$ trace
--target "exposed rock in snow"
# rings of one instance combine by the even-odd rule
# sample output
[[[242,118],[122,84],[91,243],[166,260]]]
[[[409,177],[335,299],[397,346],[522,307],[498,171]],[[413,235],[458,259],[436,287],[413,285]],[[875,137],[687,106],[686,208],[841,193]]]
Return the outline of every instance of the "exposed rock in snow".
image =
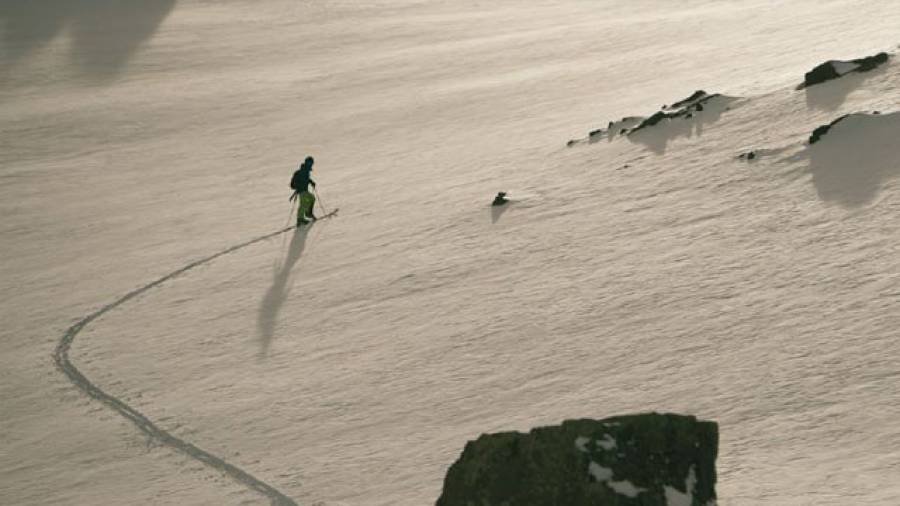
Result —
[[[656,125],[666,119],[672,119],[680,117],[692,117],[694,112],[704,111],[704,103],[723,97],[719,94],[708,94],[702,90],[698,90],[688,97],[662,109],[643,121],[629,133],[633,133],[645,128]]]
[[[632,128],[642,122],[644,118],[639,116],[629,116],[617,121],[610,121],[606,129],[601,129],[595,130],[589,133],[589,138],[593,143],[602,138],[604,138],[611,140],[617,136],[627,132]]]
[[[577,144],[586,142],[595,143],[605,138],[609,141],[613,140],[616,136],[627,133],[630,129],[641,123],[646,118],[639,116],[628,116],[616,121],[610,121],[606,128],[600,128],[590,131],[587,138],[581,139],[573,139],[567,142],[567,146],[571,146]]]
[[[610,141],[617,136],[626,135],[633,141],[645,145],[656,153],[663,153],[669,140],[678,137],[689,137],[702,133],[703,125],[717,121],[737,98],[716,94],[709,94],[702,90],[697,90],[689,96],[661,109],[649,117],[639,116],[629,116],[615,122],[609,122],[607,127],[591,131],[586,139],[575,139],[568,141],[567,146],[588,142],[593,143],[605,138]],[[663,127],[652,135],[641,135],[632,139],[632,134],[644,132],[657,125]]]
[[[690,97],[656,113],[643,121],[636,127],[628,132],[628,139],[632,142],[641,144],[658,154],[664,153],[669,142],[675,139],[684,137],[688,138],[702,135],[705,126],[717,122],[726,111],[730,110],[737,98],[716,94],[709,95],[702,91],[698,91]]]
[[[837,60],[831,60],[823,63],[815,67],[810,71],[805,74],[804,83],[797,88],[800,89],[818,84],[841,77],[852,72],[867,72],[887,62],[889,58],[888,53],[883,52],[870,56],[864,58],[847,61]]]
[[[819,141],[821,137],[828,133],[832,127],[850,115],[843,115],[834,120],[830,123],[826,125],[822,125],[816,128],[812,133],[809,138],[809,144],[814,144]]]
[[[688,97],[683,100],[677,101],[668,107],[664,106],[663,109],[676,109],[681,108],[687,105],[690,105],[710,96],[705,91],[701,90],[697,90],[692,94]]]
[[[484,435],[467,444],[460,458],[448,469],[438,506],[466,506],[470,504],[513,504],[520,506],[549,504],[584,505],[644,505],[673,506],[683,504],[709,504],[715,500],[715,462],[718,440],[717,424],[687,416],[655,413],[617,417],[601,421],[585,419],[565,421],[562,425],[537,428],[527,434],[512,432]],[[694,502],[683,503],[685,496]]]

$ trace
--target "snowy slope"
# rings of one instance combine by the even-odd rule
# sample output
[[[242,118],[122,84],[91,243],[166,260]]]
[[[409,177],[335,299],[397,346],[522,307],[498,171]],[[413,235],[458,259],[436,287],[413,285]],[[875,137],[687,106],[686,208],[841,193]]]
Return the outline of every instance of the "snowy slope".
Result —
[[[419,505],[435,501],[445,471],[467,440],[485,432],[646,410],[686,412],[720,422],[719,496],[725,505],[900,504],[900,446],[896,302],[900,291],[896,117],[900,68],[897,63],[798,91],[804,72],[827,59],[849,60],[896,47],[900,10],[879,1],[614,2],[540,1],[531,2],[339,1],[325,3],[156,1],[143,10],[74,11],[48,0],[41,11],[0,9],[0,258],[0,504],[267,504],[267,498],[184,456],[147,440],[129,421],[80,393],[55,366],[51,355],[69,326],[120,297],[201,258],[280,229],[288,221],[287,182],[296,162],[311,152],[325,207],[341,206],[339,218],[236,250],[143,293],[92,322],[74,340],[70,360],[92,381],[171,433],[252,474],[304,505]],[[700,88],[738,98],[728,109],[681,126],[566,147],[565,142],[625,116],[648,115]],[[811,147],[804,143],[813,129],[848,113],[878,110],[881,117],[849,117]],[[500,189],[517,201],[501,212],[487,205]],[[751,162],[736,158],[751,149],[762,154]]]

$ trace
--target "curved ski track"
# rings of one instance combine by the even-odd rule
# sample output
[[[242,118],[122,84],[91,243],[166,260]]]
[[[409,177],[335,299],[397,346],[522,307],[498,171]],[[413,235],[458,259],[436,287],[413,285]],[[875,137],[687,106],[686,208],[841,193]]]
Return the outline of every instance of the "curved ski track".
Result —
[[[99,317],[138,296],[166,282],[199,266],[209,263],[219,257],[292,230],[295,227],[288,227],[231,247],[212,255],[191,263],[152,282],[132,291],[113,302],[86,316],[69,328],[62,337],[53,355],[56,364],[75,386],[91,397],[103,403],[127,419],[148,436],[214,469],[221,471],[240,483],[268,497],[274,506],[297,506],[296,502],[275,488],[236,466],[159,427],[150,419],[118,398],[105,392],[95,385],[76,368],[69,359],[68,353],[75,338],[86,326]]]

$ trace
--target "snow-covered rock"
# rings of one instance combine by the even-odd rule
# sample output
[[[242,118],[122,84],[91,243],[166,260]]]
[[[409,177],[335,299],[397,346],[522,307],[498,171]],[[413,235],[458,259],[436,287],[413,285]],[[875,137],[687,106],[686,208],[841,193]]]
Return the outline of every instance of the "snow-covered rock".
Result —
[[[683,415],[650,413],[597,420],[586,419],[565,421],[558,426],[536,428],[527,434],[511,432],[484,435],[467,444],[461,456],[448,470],[437,506],[453,506],[514,504],[518,506],[560,504],[569,506],[592,505],[696,506],[714,504],[716,473],[715,468],[718,440],[718,424]]]

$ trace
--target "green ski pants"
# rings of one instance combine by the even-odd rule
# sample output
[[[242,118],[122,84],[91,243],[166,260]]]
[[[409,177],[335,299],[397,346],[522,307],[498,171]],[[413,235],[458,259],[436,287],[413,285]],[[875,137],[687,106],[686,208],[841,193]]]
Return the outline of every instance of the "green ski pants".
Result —
[[[307,216],[313,216],[313,206],[316,200],[314,195],[307,191],[299,192],[298,199],[298,212],[297,217],[298,223],[305,221]]]

